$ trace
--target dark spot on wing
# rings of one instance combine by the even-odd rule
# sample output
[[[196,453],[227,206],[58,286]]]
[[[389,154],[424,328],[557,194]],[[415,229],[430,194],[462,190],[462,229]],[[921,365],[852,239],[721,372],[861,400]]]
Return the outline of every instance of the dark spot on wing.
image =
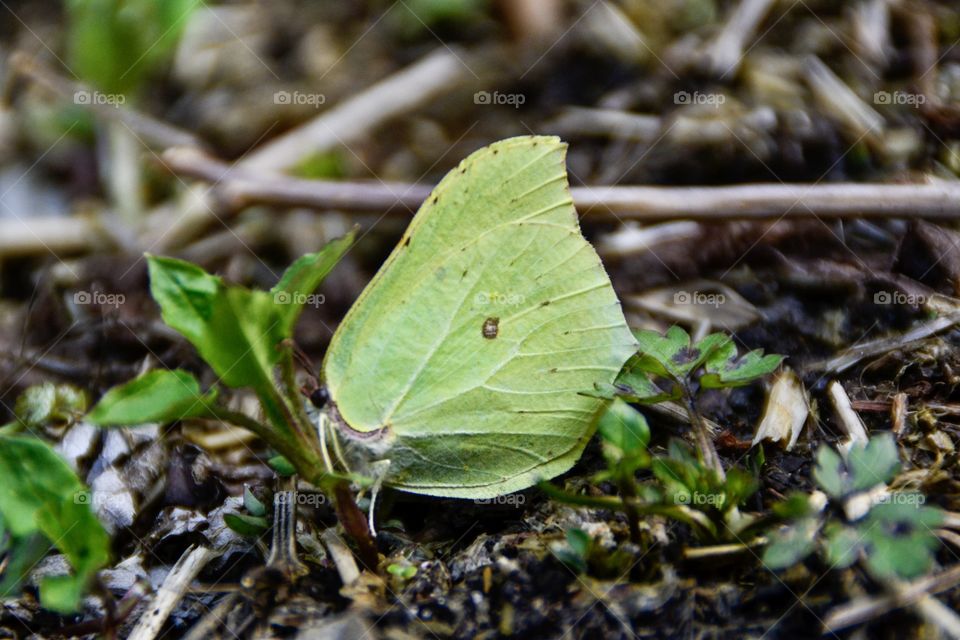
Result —
[[[497,337],[499,328],[499,317],[488,317],[484,322],[482,326],[482,334],[485,339],[494,339]]]
[[[404,241],[403,246],[405,246],[405,247],[410,245],[411,238],[408,236]]]
[[[499,149],[495,149],[497,148],[493,149],[492,153],[495,155],[499,153]]]
[[[439,196],[435,195],[432,200],[432,202],[433,204],[437,204],[439,199]]]
[[[462,273],[461,279],[465,278],[467,276],[468,272],[468,270],[464,270]]]
[[[549,300],[545,300],[547,301],[543,301],[540,306],[543,307],[547,306],[552,302]]]

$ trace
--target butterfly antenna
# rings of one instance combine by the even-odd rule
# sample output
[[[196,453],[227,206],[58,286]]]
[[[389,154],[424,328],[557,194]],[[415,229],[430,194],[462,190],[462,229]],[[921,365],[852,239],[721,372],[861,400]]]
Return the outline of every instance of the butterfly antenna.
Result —
[[[327,446],[327,431],[329,423],[328,417],[325,411],[320,411],[318,417],[318,433],[321,451],[327,471],[332,474],[334,470],[331,458],[330,458]],[[333,440],[336,441],[335,435]]]

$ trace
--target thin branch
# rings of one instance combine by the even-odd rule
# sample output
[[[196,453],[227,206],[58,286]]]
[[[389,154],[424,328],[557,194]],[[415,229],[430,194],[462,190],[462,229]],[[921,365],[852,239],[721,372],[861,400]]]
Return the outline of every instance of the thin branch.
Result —
[[[960,183],[942,182],[925,184],[876,184],[854,183],[810,184],[752,184],[718,187],[587,186],[572,188],[573,200],[581,214],[610,218],[630,219],[648,222],[681,219],[710,221],[740,219],[865,217],[951,219],[960,219]],[[364,212],[390,212],[407,214],[425,200],[433,186],[423,184],[308,180],[277,175],[265,176],[235,168],[194,148],[174,148],[163,154],[163,161],[174,173],[216,184],[214,191],[224,208],[236,210],[252,204],[269,204]]]

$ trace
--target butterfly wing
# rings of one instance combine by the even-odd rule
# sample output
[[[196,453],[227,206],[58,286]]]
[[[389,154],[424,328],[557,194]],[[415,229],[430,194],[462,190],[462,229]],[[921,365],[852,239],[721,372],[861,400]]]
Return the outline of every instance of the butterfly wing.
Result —
[[[594,249],[582,236],[567,184],[564,145],[555,137],[521,137],[498,142],[475,152],[444,178],[418,212],[399,244],[351,309],[333,338],[324,362],[324,379],[339,416],[355,435],[390,440],[388,483],[402,490],[433,495],[483,499],[517,490],[566,471],[579,457],[606,402],[580,394],[592,391],[596,383],[611,383],[636,348],[611,283]]]

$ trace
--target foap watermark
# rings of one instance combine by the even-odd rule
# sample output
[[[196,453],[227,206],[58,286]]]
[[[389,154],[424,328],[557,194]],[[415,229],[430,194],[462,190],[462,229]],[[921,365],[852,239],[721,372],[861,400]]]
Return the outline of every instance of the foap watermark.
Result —
[[[524,94],[518,93],[504,93],[497,91],[490,92],[486,91],[479,91],[474,94],[474,103],[478,105],[508,105],[517,108],[524,104],[526,99]]]
[[[884,504],[907,505],[917,507],[923,506],[926,501],[926,496],[920,493],[902,492],[890,492],[884,494],[877,499],[877,504]]]
[[[112,306],[116,308],[125,303],[125,295],[118,293],[108,293],[100,291],[78,291],[74,293],[73,300],[75,304],[80,305]]]
[[[283,105],[307,105],[317,108],[324,104],[326,100],[325,95],[321,93],[312,93],[297,91],[290,92],[288,91],[276,91],[273,96],[274,104]]]
[[[676,494],[674,499],[677,504],[689,506],[711,506],[719,508],[723,506],[726,499],[726,495],[722,493],[707,493],[696,491],[691,493],[680,493]]]
[[[474,503],[480,505],[503,505],[516,507],[520,507],[526,503],[526,496],[522,494],[507,494],[490,498],[474,500]]]
[[[687,291],[678,291],[674,293],[673,299],[674,305],[708,305],[718,307],[726,302],[726,294],[715,292]]]
[[[674,103],[678,105],[700,105],[719,106],[725,103],[726,99],[726,95],[719,93],[705,93],[697,91],[692,92],[682,91],[674,93]]]
[[[327,504],[327,498],[324,494],[317,492],[302,492],[282,491],[275,494],[274,499],[275,505],[292,504],[299,506],[318,507]]]
[[[76,90],[73,96],[73,102],[78,105],[103,105],[117,107],[126,103],[126,97],[122,94],[111,94],[88,90]]]
[[[475,303],[482,306],[491,305],[509,306],[522,304],[525,300],[524,295],[513,293],[485,292],[481,292],[475,295]]]
[[[878,105],[905,105],[914,107],[918,107],[926,103],[926,96],[923,94],[917,94],[898,90],[893,92],[881,91],[875,92],[874,97],[874,103]]]
[[[325,303],[325,296],[322,294],[307,294],[300,292],[295,292],[279,291],[274,294],[274,302],[277,304],[294,304],[302,306],[308,306],[319,307]]]
[[[927,300],[926,296],[919,294],[908,294],[898,291],[879,291],[875,293],[873,298],[874,304],[881,305],[904,305],[919,306],[925,304]]]

